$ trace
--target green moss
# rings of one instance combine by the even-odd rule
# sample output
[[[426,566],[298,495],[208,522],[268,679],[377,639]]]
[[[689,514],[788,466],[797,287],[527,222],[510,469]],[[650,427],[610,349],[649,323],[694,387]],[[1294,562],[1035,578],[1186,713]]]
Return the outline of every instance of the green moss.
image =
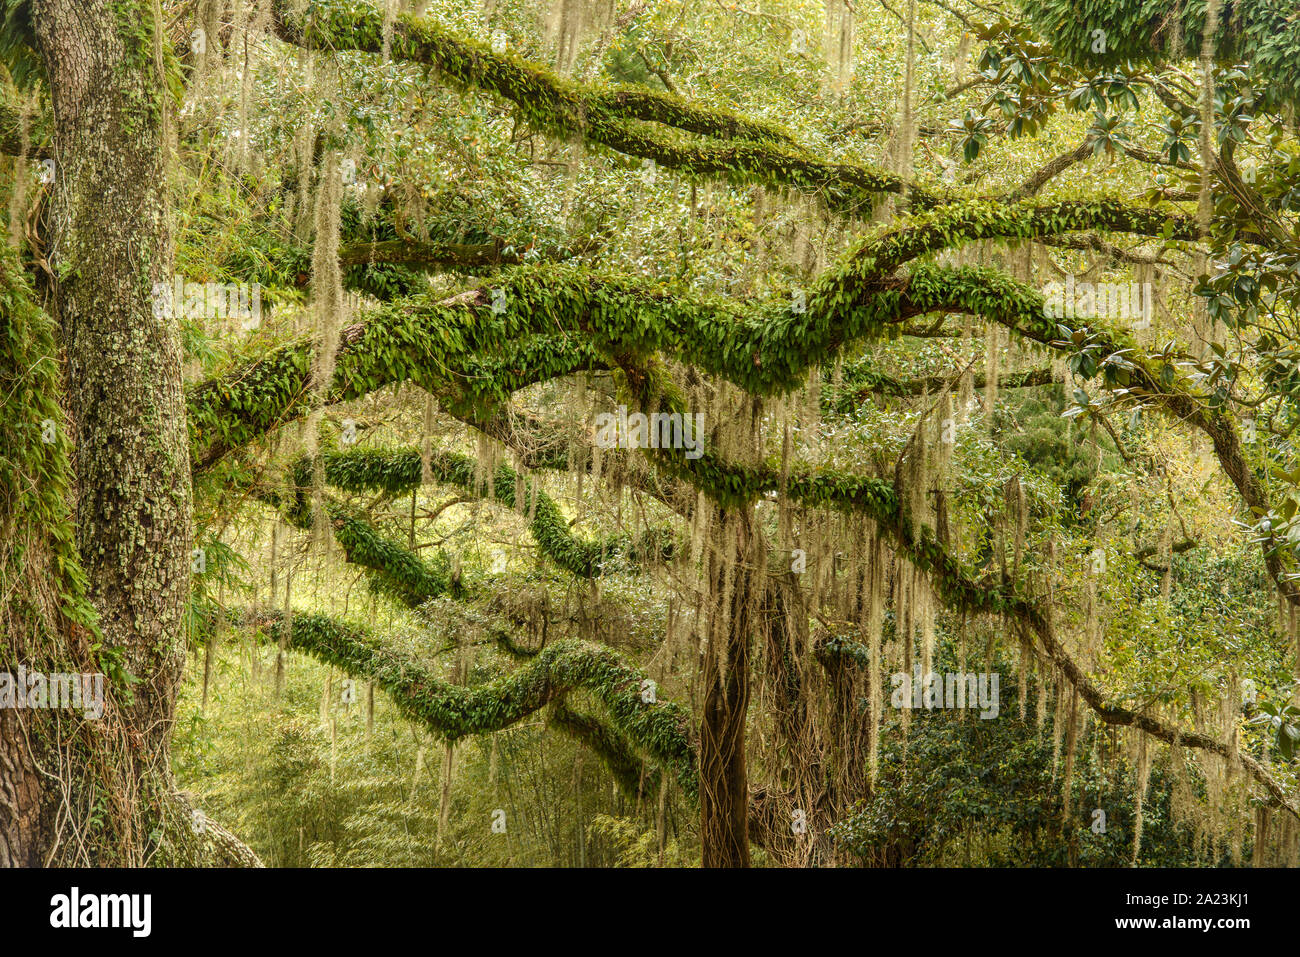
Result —
[[[610,649],[579,641],[564,641],[549,645],[517,670],[484,685],[462,686],[441,680],[423,664],[384,647],[363,629],[321,615],[294,614],[287,636],[290,646],[355,676],[375,682],[386,691],[404,714],[449,741],[506,728],[574,690],[582,690],[601,702],[617,732],[665,768],[672,769],[686,794],[693,799],[698,790],[696,757],[688,712],[676,703],[661,700],[650,704],[642,699],[641,686],[645,675],[627,665]],[[264,616],[267,640],[278,642],[285,627],[281,615]]]
[[[1206,0],[1021,0],[1020,6],[1043,35],[1050,38],[1061,59],[1092,70],[1122,67],[1126,63],[1161,64],[1177,51],[1193,56],[1200,50],[1206,19]],[[1300,24],[1294,0],[1237,0],[1225,3],[1214,45],[1221,62],[1246,63],[1259,79],[1261,90],[1270,102],[1295,102],[1300,96]],[[1097,41],[1097,30],[1104,30],[1104,49]]]
[[[0,445],[6,462],[0,470],[0,501],[4,507],[6,532],[0,558],[0,580],[6,582],[6,600],[15,595],[12,584],[31,580],[32,573],[26,555],[28,545],[40,540],[63,615],[72,622],[95,632],[97,617],[86,596],[87,583],[78,552],[71,508],[71,442],[58,398],[64,381],[54,321],[34,304],[30,282],[10,246],[0,251]],[[19,619],[38,620],[35,607],[28,607]]]
[[[545,557],[559,567],[582,578],[597,577],[612,567],[636,567],[646,560],[665,561],[672,559],[676,545],[667,529],[650,530],[637,539],[621,534],[587,541],[573,534],[557,502],[530,482],[523,482],[524,501],[521,508],[517,498],[520,477],[509,465],[501,464],[492,478],[491,496],[507,508],[517,509],[530,516],[529,529]],[[394,494],[406,493],[422,484],[422,457],[417,449],[360,448],[323,454],[325,478],[329,485],[350,492],[381,490]],[[461,454],[438,451],[430,455],[431,476],[436,483],[453,485],[476,494],[477,461]],[[304,461],[297,467],[297,474],[304,478],[311,473],[309,464]]]
[[[867,215],[881,194],[902,192],[905,184],[900,176],[865,164],[824,161],[799,148],[783,130],[723,111],[705,109],[673,96],[636,88],[606,88],[575,83],[511,54],[498,54],[477,41],[460,38],[430,20],[399,15],[390,45],[392,57],[430,65],[447,81],[509,99],[530,126],[561,139],[577,138],[696,176],[722,177],[739,184],[759,183],[817,193],[832,210]],[[349,0],[312,1],[301,16],[293,13],[287,0],[277,0],[277,31],[284,40],[314,48],[378,53],[383,49],[382,18],[372,7]],[[908,194],[913,205],[932,205],[938,200],[913,187]]]

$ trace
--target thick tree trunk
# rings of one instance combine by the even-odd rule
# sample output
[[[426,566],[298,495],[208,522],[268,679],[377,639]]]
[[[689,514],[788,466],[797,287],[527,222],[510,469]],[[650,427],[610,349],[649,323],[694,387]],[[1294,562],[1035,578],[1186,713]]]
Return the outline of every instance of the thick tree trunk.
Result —
[[[150,0],[34,0],[34,21],[53,103],[56,180],[52,208],[52,265],[58,278],[51,309],[63,332],[76,459],[78,546],[107,647],[121,650],[126,668],[139,679],[130,711],[145,754],[164,764],[183,652],[180,636],[190,571],[190,477],[178,323],[153,306],[153,284],[170,282],[172,270],[164,154],[165,86]]]
[[[745,745],[750,690],[749,659],[756,596],[762,590],[762,545],[757,539],[750,512],[743,510],[719,515],[721,552],[727,553],[735,542],[731,555],[714,553],[710,561],[710,599],[714,604],[703,672],[705,690],[700,743],[700,791],[702,862],[704,867],[748,867],[750,862],[748,838],[749,800]],[[728,570],[728,560],[734,558],[734,565]]]
[[[56,279],[49,308],[62,333],[66,365],[66,402],[72,432],[77,544],[89,598],[102,630],[102,651],[93,653],[83,631],[64,622],[35,622],[17,638],[16,657],[39,666],[55,662],[94,671],[109,663],[105,713],[96,730],[82,716],[30,710],[0,720],[0,806],[0,863],[141,863],[255,862],[231,836],[196,816],[172,791],[168,744],[184,657],[182,630],[191,559],[191,488],[178,323],[153,305],[155,283],[169,283],[171,267],[165,160],[166,88],[154,0],[32,0],[32,18],[53,109],[55,182],[51,207],[50,260]],[[56,769],[58,780],[32,774],[33,763]],[[213,861],[197,849],[214,844],[226,849]],[[118,666],[136,679],[127,691]]]

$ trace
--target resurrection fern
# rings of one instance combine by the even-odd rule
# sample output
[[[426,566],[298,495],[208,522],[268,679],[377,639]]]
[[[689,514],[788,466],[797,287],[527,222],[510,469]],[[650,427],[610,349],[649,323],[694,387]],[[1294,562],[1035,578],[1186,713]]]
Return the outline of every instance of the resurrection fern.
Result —
[[[319,615],[294,613],[288,633],[292,647],[355,676],[371,680],[384,689],[405,714],[448,741],[505,728],[562,697],[567,692],[580,689],[601,702],[617,730],[650,757],[674,774],[686,795],[693,798],[698,790],[696,758],[688,713],[676,703],[643,701],[641,673],[623,663],[614,652],[600,646],[573,640],[551,644],[513,672],[486,684],[463,686],[441,680],[420,663],[384,647],[361,628]],[[256,622],[265,623],[267,641],[279,642],[283,628],[282,615],[257,615]]]
[[[72,445],[64,415],[58,401],[63,373],[53,320],[33,302],[31,285],[11,246],[0,250],[0,444],[5,461],[0,471],[0,503],[3,507],[0,561],[0,589],[6,597],[0,611],[7,623],[3,631],[18,634],[29,629],[50,634],[59,626],[59,616],[86,629],[95,629],[96,616],[86,597],[86,581],[78,553],[70,502]],[[47,596],[29,588],[39,580],[32,570],[47,565],[55,592]],[[53,646],[43,641],[38,646],[47,651]]]
[[[505,508],[517,509],[529,517],[529,528],[542,553],[557,566],[581,578],[593,578],[620,564],[635,568],[645,560],[668,561],[674,554],[674,542],[668,529],[649,530],[637,540],[622,534],[589,541],[574,536],[557,502],[530,482],[524,482],[524,502],[516,501],[520,478],[512,467],[502,463],[493,474],[491,496]],[[324,453],[324,478],[332,487],[351,492],[382,490],[398,496],[420,486],[423,476],[423,461],[418,449],[361,448]],[[454,485],[471,493],[479,490],[475,477],[476,463],[471,457],[449,452],[433,452],[429,459],[431,479],[439,484]],[[302,476],[306,466],[299,465],[297,472]]]
[[[1059,56],[1086,68],[1116,68],[1127,62],[1146,64],[1159,63],[1180,52],[1200,50],[1204,40],[1208,0],[1020,0],[1020,6],[1043,36],[1050,37]],[[1248,62],[1259,78],[1265,97],[1274,103],[1300,100],[1300,23],[1292,0],[1235,0],[1218,22],[1210,41],[1223,62]],[[1103,31],[1105,43],[1098,43],[1098,30]]]
[[[830,208],[845,212],[870,212],[879,194],[900,192],[901,177],[863,164],[826,162],[795,146],[789,134],[764,124],[685,103],[675,96],[638,89],[604,89],[572,83],[509,53],[495,53],[483,44],[455,36],[430,20],[403,15],[397,18],[390,49],[393,57],[433,65],[443,77],[463,86],[482,90],[510,100],[530,126],[562,139],[576,137],[674,169],[703,176],[722,177],[736,183],[761,183],[819,193]],[[276,32],[282,39],[314,48],[381,53],[384,49],[382,16],[371,6],[351,0],[309,3],[302,14],[295,13],[289,0],[275,0]],[[914,191],[912,202],[934,202],[933,198]],[[682,133],[705,137],[701,142]]]

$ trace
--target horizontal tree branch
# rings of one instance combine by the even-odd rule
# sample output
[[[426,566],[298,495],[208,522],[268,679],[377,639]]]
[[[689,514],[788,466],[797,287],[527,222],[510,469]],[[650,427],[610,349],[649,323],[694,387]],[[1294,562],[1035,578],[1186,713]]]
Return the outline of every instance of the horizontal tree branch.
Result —
[[[458,85],[494,94],[512,102],[532,127],[562,139],[577,138],[690,174],[723,177],[733,182],[784,186],[820,195],[832,210],[857,213],[869,213],[881,193],[903,193],[903,178],[866,164],[823,161],[794,144],[790,135],[773,126],[692,104],[672,95],[632,88],[611,89],[575,83],[509,53],[496,53],[481,43],[455,36],[430,20],[403,15],[396,19],[389,47],[394,58],[427,64]],[[318,0],[296,15],[289,0],[274,0],[273,33],[283,41],[308,48],[379,53],[384,49],[382,16],[374,9]],[[939,200],[912,186],[907,193],[913,206],[931,205]],[[680,138],[683,132],[715,141],[703,143]]]
[[[439,450],[429,454],[430,478],[437,484],[452,485],[492,500],[527,517],[530,532],[548,561],[581,578],[595,578],[614,568],[635,568],[647,561],[671,561],[676,546],[669,529],[652,529],[635,539],[625,533],[589,540],[574,535],[558,504],[534,483],[526,480],[507,464],[499,465],[492,476],[480,476],[478,462],[468,456]],[[399,495],[420,487],[423,477],[423,460],[419,449],[355,448],[343,451],[327,451],[321,455],[325,483],[335,488],[351,492],[382,490]],[[310,486],[312,463],[304,457],[295,468],[296,482],[301,489]]]
[[[287,641],[287,646],[382,687],[403,714],[449,742],[505,728],[580,689],[600,701],[617,731],[661,766],[672,771],[686,794],[693,800],[698,791],[696,750],[688,712],[676,703],[659,699],[647,702],[641,690],[645,676],[607,648],[570,639],[549,645],[514,671],[486,684],[465,686],[442,680],[422,663],[384,646],[362,627],[317,614],[293,613],[286,628],[284,615],[276,610],[245,613],[241,624],[262,629],[268,642]]]
[[[876,372],[865,372],[861,379],[869,384],[850,383],[848,390],[834,397],[832,407],[839,411],[846,411],[857,406],[874,395],[883,395],[899,397],[911,397],[938,393],[950,384],[952,378],[938,375],[904,379],[898,379]],[[1053,383],[1053,373],[1050,367],[1016,373],[1009,373],[998,377],[998,390],[1036,387]],[[983,373],[972,376],[973,389],[980,390],[984,388],[988,379]]]

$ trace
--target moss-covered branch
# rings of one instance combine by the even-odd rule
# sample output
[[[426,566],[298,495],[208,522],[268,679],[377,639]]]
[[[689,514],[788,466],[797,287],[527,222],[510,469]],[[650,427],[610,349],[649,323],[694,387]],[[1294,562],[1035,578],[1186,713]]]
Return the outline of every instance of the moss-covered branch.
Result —
[[[788,134],[769,125],[643,89],[610,89],[571,82],[509,53],[497,53],[475,40],[460,38],[430,20],[403,15],[397,18],[390,46],[393,57],[435,66],[441,76],[460,86],[484,91],[512,102],[534,128],[560,138],[578,138],[694,175],[793,188],[820,195],[832,210],[868,213],[880,194],[903,192],[903,178],[866,164],[824,161],[793,144]],[[383,48],[382,15],[369,5],[335,0],[309,3],[304,13],[295,15],[289,0],[275,0],[274,30],[283,41],[312,48],[379,53]],[[914,187],[908,194],[913,205],[934,204],[935,198]]]
[[[533,483],[525,481],[507,464],[499,465],[492,477],[491,489],[482,488],[475,459],[456,453],[435,450],[430,456],[431,478],[439,484],[454,485],[475,494],[489,494],[506,508],[518,509],[528,517],[529,528],[543,555],[557,566],[581,578],[595,578],[614,565],[636,566],[647,560],[664,561],[671,560],[675,545],[669,530],[650,530],[638,539],[622,534],[587,540],[574,535],[558,504]],[[408,492],[421,484],[423,464],[419,449],[356,448],[345,451],[331,451],[323,454],[325,481],[333,487],[352,492],[382,490],[395,495]],[[311,466],[305,459],[296,469],[299,484],[308,484]],[[517,499],[522,488],[522,507]]]
[[[464,686],[442,680],[424,664],[387,648],[361,627],[319,615],[295,613],[286,631],[282,615],[272,612],[246,618],[245,623],[264,625],[267,640],[278,642],[283,633],[291,647],[357,677],[375,682],[390,696],[402,713],[449,741],[506,728],[576,690],[583,691],[600,701],[618,734],[675,776],[683,789],[693,800],[698,788],[695,747],[688,712],[675,702],[642,700],[643,675],[606,648],[579,641],[563,641],[548,646],[516,670],[484,685]]]
[[[440,551],[432,561],[427,561],[417,554],[380,535],[370,524],[330,502],[328,507],[335,538],[349,562],[366,568],[373,588],[413,609],[446,594],[459,592],[459,583],[454,577],[449,559]]]
[[[474,40],[458,37],[430,19],[402,14],[395,21],[389,48],[392,57],[435,67],[445,77],[465,87],[476,88],[515,102],[537,126],[565,135],[581,132],[584,124],[595,120],[648,122],[716,139],[738,139],[762,143],[793,143],[789,133],[775,126],[717,109],[701,107],[678,96],[638,87],[599,88],[566,80],[546,69],[510,53],[498,53]],[[382,13],[373,6],[351,0],[314,0],[302,5],[285,0],[273,0],[273,32],[287,43],[332,51],[349,50],[378,54],[384,50]]]
[[[483,44],[456,36],[431,20],[400,14],[394,25],[389,51],[394,58],[427,64],[462,86],[481,89],[517,103],[539,127],[550,128],[564,135],[580,132],[584,123],[596,119],[655,123],[707,137],[773,143],[792,143],[790,134],[772,125],[719,110],[700,107],[677,96],[635,87],[607,89],[589,87],[563,79],[549,71],[509,53],[496,53]],[[379,54],[384,50],[382,14],[366,3],[313,0],[298,14],[289,0],[273,0],[273,28],[282,41],[331,51],[350,50]]]
[[[845,367],[839,391],[823,388],[823,401],[826,408],[842,413],[851,411],[874,396],[913,397],[924,395],[935,395],[952,384],[952,378],[938,375],[901,379],[883,372],[871,363],[861,363],[853,367]],[[998,391],[1021,388],[1030,388],[1049,384],[1053,381],[1051,369],[1046,367],[998,376]],[[972,375],[973,388],[977,391],[985,387],[988,378],[982,373]]]
[[[550,335],[486,348],[471,333],[464,312],[444,326],[448,314],[414,310],[400,305],[389,305],[368,314],[366,321],[349,326],[340,336],[333,383],[326,400],[335,403],[357,398],[388,384],[412,380],[449,404],[468,403],[488,410],[528,385],[577,372],[604,368],[605,362],[579,337]],[[193,387],[187,396],[193,469],[201,472],[232,451],[309,412],[311,395],[308,385],[315,343],[304,339],[275,349],[262,358]]]
[[[402,15],[397,18],[389,46],[394,57],[432,66],[446,79],[461,87],[483,91],[510,101],[534,128],[560,138],[577,138],[695,176],[797,189],[820,196],[832,211],[867,213],[882,193],[905,193],[912,208],[929,208],[949,201],[914,184],[908,187],[902,177],[864,163],[829,162],[798,146],[788,134],[772,126],[644,89],[610,89],[573,82],[511,54],[495,52],[479,42],[457,36],[428,19]],[[281,40],[310,48],[378,53],[385,49],[382,15],[369,5],[343,0],[314,0],[297,14],[289,0],[275,0],[274,31]],[[1015,195],[1021,199],[1040,184],[1030,183]]]
[[[465,597],[458,580],[453,576],[449,559],[440,551],[431,563],[414,552],[386,538],[353,510],[336,501],[325,499],[321,504],[328,524],[348,563],[358,565],[366,571],[373,589],[411,608],[418,608],[427,602],[448,594]],[[313,507],[307,492],[311,484],[299,476],[296,487],[287,501],[278,494],[263,492],[260,498],[279,509],[281,516],[292,525],[302,530],[311,530],[314,526]]]
[[[1199,235],[1195,221],[1173,211],[1138,207],[1112,199],[1058,201],[1042,204],[1030,201],[1008,204],[999,201],[975,200],[951,204],[942,209],[923,214],[880,237],[864,242],[845,260],[839,271],[864,282],[874,282],[894,272],[898,267],[930,253],[959,247],[969,242],[992,239],[1021,242],[1094,229],[1137,234],[1175,240],[1193,240]]]

